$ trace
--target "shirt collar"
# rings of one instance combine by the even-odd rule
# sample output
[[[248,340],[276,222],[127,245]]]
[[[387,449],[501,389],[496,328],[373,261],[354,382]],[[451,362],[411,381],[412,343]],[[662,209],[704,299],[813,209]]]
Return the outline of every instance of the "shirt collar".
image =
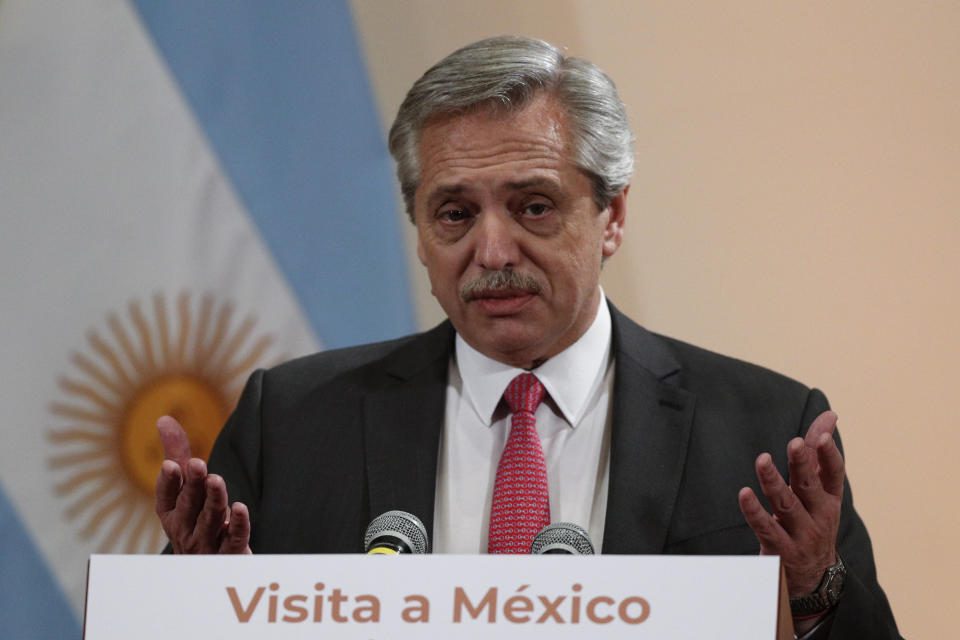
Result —
[[[611,318],[604,294],[601,288],[599,307],[594,321],[583,335],[569,347],[533,370],[566,421],[573,427],[578,424],[596,387],[601,383],[609,362],[611,346]],[[458,333],[456,339],[456,362],[463,384],[463,395],[483,422],[492,424],[495,411],[509,382],[524,370],[501,363],[486,356],[470,346]]]

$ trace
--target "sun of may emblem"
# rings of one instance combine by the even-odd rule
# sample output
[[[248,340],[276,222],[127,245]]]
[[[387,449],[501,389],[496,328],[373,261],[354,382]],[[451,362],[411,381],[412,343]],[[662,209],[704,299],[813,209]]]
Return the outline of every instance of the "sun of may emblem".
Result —
[[[245,379],[253,368],[278,361],[263,362],[272,339],[268,335],[254,336],[255,321],[250,316],[237,323],[231,302],[216,303],[209,294],[192,306],[189,293],[178,295],[171,323],[164,296],[154,295],[151,318],[136,300],[129,304],[127,322],[113,312],[107,317],[107,337],[95,330],[88,332],[89,353],[76,352],[71,355],[75,373],[59,378],[62,399],[51,404],[51,412],[67,425],[50,429],[46,435],[57,451],[48,460],[61,479],[55,486],[56,493],[67,501],[64,514],[70,522],[78,522],[82,539],[99,538],[99,551],[157,552],[165,542],[153,508],[153,488],[164,454],[154,425],[161,415],[172,415],[185,427],[194,456],[206,459],[221,427],[236,401]]]

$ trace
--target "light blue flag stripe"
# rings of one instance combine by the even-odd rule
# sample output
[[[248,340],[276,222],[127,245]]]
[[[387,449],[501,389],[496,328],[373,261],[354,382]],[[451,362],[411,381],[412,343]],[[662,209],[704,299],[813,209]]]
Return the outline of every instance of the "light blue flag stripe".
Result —
[[[0,538],[4,546],[0,559],[0,636],[7,638],[77,638],[81,637],[80,626],[62,591],[55,581],[42,557],[30,538],[12,505],[0,485]]]
[[[296,293],[320,341],[329,348],[388,338],[413,331],[414,321],[390,162],[346,1],[301,2],[215,1],[176,3],[133,0],[147,28],[177,80],[228,175]]]

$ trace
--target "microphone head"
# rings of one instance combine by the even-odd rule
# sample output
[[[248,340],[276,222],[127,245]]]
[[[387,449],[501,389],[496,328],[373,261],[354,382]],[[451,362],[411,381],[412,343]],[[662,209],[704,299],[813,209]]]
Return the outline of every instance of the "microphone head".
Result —
[[[366,530],[364,541],[364,550],[368,553],[380,542],[384,542],[388,540],[399,541],[407,547],[406,553],[424,554],[429,552],[429,545],[427,533],[425,527],[419,518],[407,512],[399,510],[393,510],[384,513],[372,520]]]
[[[551,523],[541,530],[535,537],[531,545],[531,554],[556,554],[593,555],[595,551],[587,531],[577,524],[565,522]]]

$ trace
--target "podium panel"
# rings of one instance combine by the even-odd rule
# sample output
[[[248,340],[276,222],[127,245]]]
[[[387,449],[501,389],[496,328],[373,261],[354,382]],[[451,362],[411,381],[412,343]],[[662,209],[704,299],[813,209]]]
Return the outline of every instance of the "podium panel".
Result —
[[[704,556],[467,556],[445,555],[401,556],[329,555],[185,556],[95,555],[90,558],[84,629],[85,640],[194,638],[277,639],[332,638],[366,640],[393,640],[433,638],[560,639],[564,638],[701,639],[705,637],[735,640],[793,638],[788,618],[779,615],[783,597],[778,557]]]

